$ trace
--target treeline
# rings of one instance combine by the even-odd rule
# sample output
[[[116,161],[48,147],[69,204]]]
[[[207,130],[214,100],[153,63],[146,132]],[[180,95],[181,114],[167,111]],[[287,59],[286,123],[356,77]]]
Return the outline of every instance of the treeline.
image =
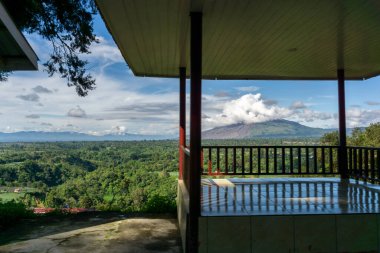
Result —
[[[107,210],[129,212],[173,212],[176,208],[175,202],[176,194],[176,177],[171,175],[166,171],[156,172],[158,171],[148,171],[145,166],[140,167],[141,164],[136,162],[135,167],[126,165],[125,169],[119,168],[103,168],[87,174],[86,176],[76,179],[70,180],[59,186],[54,188],[47,194],[46,201],[46,205],[53,207],[60,207],[64,206],[89,208],[94,207],[99,210]]]
[[[347,146],[353,146],[380,147],[380,123],[374,123],[366,128],[357,128],[353,129],[351,136],[347,136]],[[328,145],[339,145],[339,135],[338,130],[330,133],[325,134],[320,140],[321,144]]]
[[[144,141],[142,142],[70,142],[48,143],[31,143],[9,144],[0,144],[0,185],[15,186],[44,187],[51,187],[59,185],[71,179],[85,176],[88,173],[101,168],[111,168],[125,166],[134,161],[143,163],[143,167],[149,167],[149,171],[164,171],[173,172],[177,171],[177,144],[173,141]]]

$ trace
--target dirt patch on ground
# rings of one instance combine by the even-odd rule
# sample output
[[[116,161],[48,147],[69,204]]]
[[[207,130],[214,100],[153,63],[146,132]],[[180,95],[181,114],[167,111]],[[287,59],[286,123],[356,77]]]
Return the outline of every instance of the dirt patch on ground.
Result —
[[[151,215],[140,217],[130,217],[118,214],[108,215],[95,214],[88,216],[79,216],[59,218],[48,218],[44,220],[30,220],[0,233],[1,240],[0,252],[36,252],[40,253],[44,252],[48,253],[61,252],[89,252],[93,253],[100,252],[114,253],[121,252],[131,253],[137,252],[142,253],[159,252],[177,253],[181,252],[181,241],[177,225],[177,221],[173,216]]]

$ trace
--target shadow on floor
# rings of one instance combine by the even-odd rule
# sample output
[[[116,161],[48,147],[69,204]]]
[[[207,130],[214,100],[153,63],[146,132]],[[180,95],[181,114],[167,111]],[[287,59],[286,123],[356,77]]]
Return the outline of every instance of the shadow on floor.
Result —
[[[94,252],[170,252],[177,253],[181,252],[181,240],[178,229],[177,221],[173,215],[128,215],[117,213],[107,213],[98,212],[94,213],[80,214],[61,217],[42,217],[30,220],[26,220],[4,231],[0,231],[0,252]]]

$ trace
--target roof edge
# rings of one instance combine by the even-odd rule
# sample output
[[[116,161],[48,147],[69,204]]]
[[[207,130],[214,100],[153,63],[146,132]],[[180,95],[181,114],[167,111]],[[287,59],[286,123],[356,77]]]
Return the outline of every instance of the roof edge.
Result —
[[[38,57],[33,49],[25,37],[16,26],[12,19],[5,8],[1,2],[0,3],[0,19],[11,35],[16,42],[24,53],[32,65],[33,66],[33,70],[38,70]]]

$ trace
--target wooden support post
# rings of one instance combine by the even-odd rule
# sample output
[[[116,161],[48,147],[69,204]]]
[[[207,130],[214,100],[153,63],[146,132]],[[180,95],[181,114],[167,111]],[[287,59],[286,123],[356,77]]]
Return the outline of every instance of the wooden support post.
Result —
[[[202,81],[202,13],[198,12],[192,12],[190,15],[191,20],[190,39],[190,57],[191,85],[190,108],[190,172],[189,207],[189,223],[188,252],[194,253],[198,253],[198,222],[200,214],[201,174],[201,167],[200,169],[201,161],[201,97],[202,89],[201,85]]]
[[[183,148],[186,146],[186,68],[182,67],[179,70],[180,85],[179,92],[179,179],[183,179],[184,162],[185,156]]]
[[[347,154],[346,131],[346,114],[345,109],[346,111],[345,104],[345,79],[344,70],[342,69],[338,69],[337,73],[338,81],[338,90],[339,112],[339,144],[338,161],[339,171],[342,179],[347,179],[348,177],[348,171]]]

